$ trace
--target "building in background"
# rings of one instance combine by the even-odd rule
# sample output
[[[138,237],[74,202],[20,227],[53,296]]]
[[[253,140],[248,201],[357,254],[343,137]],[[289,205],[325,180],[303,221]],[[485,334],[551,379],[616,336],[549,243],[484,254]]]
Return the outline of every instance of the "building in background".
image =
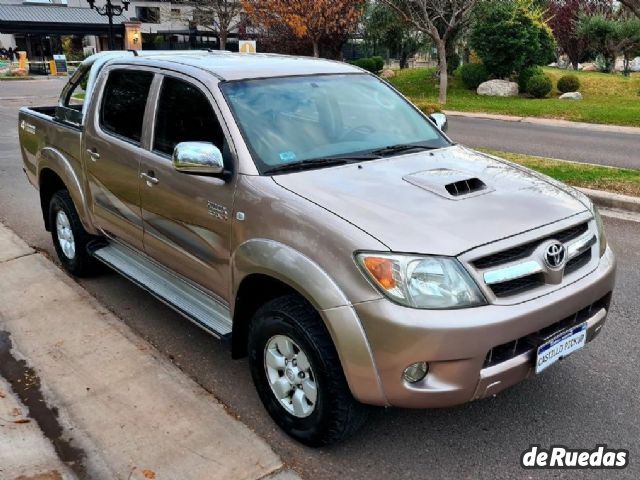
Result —
[[[66,54],[69,60],[79,60],[92,53],[108,49],[108,19],[90,8],[87,0],[0,0],[0,48],[10,48],[26,51],[29,59],[42,61],[51,59],[54,54]],[[121,17],[113,17],[116,49],[131,48],[156,49],[218,48],[219,42],[215,30],[197,25],[193,18],[193,8],[181,1],[161,1],[131,0],[128,10]],[[228,41],[227,49],[238,50],[238,32],[232,32]],[[102,6],[106,0],[96,0],[96,6]],[[121,0],[113,0],[114,5],[121,5]]]

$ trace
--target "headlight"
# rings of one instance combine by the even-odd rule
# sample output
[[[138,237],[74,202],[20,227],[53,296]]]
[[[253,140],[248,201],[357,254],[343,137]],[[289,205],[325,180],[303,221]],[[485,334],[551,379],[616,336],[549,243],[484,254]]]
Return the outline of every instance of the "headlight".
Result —
[[[356,259],[364,272],[386,296],[396,302],[405,306],[422,309],[451,309],[477,306],[486,304],[486,300],[471,277],[457,260],[449,257],[419,256],[379,253],[361,253],[356,255]]]
[[[607,241],[603,221],[599,212],[596,206],[594,204],[593,209],[594,218],[597,226],[599,246],[599,252],[601,258],[604,254],[607,247]]]

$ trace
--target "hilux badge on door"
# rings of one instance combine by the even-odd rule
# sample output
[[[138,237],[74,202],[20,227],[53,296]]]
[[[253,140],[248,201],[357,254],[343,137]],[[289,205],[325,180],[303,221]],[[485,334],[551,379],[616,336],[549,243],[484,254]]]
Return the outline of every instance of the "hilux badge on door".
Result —
[[[220,220],[227,221],[228,219],[228,210],[225,206],[209,201],[208,202],[208,210],[209,214]]]

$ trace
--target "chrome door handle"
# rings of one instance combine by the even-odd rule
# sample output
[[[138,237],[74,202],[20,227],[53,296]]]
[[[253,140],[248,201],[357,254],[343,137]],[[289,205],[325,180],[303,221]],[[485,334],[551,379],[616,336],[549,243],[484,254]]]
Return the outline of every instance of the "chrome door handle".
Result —
[[[95,162],[96,161],[99,159],[100,159],[100,155],[98,152],[91,149],[87,149],[86,151],[89,156],[91,159],[91,160]]]
[[[146,181],[149,186],[155,185],[159,183],[159,180],[154,176],[150,173],[144,173],[144,172],[140,174],[140,177]]]

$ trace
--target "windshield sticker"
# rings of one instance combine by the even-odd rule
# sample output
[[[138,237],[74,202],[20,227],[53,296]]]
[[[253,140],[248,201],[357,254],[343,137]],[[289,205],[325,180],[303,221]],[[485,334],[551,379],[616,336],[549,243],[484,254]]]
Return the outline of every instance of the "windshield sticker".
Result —
[[[285,152],[281,152],[279,155],[281,160],[287,162],[293,161],[297,158],[295,153],[291,151],[287,151]]]

